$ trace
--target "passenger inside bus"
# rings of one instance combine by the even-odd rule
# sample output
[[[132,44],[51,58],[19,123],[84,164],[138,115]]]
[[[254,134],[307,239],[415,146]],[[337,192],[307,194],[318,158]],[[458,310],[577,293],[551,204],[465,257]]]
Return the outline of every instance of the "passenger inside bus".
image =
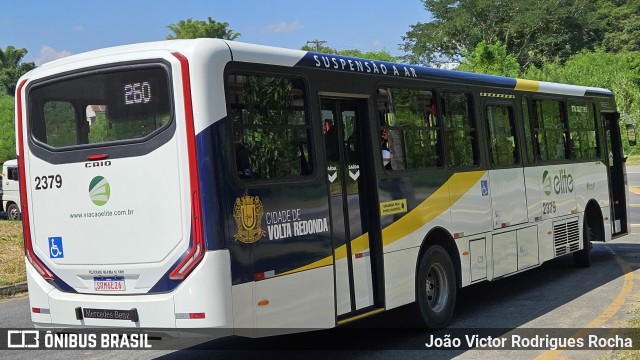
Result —
[[[391,161],[392,155],[389,148],[388,134],[386,129],[381,130],[381,142],[382,154],[383,164],[384,168],[388,170],[392,170]]]

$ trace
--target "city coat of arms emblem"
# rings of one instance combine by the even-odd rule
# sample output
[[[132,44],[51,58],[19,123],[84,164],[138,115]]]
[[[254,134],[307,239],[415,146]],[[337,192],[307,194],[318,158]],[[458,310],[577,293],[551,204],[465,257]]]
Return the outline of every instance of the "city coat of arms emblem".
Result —
[[[265,235],[265,231],[261,228],[261,224],[263,213],[263,206],[258,196],[243,196],[236,199],[234,207],[233,214],[237,227],[237,231],[233,238],[244,243],[253,243],[257,241]]]

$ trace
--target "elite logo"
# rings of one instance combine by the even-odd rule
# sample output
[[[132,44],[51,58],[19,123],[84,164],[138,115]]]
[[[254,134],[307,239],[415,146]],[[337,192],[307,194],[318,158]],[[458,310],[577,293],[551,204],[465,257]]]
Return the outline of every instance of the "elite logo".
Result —
[[[95,176],[91,181],[89,185],[89,195],[91,200],[94,204],[98,206],[102,206],[106,204],[110,197],[110,186],[108,182],[104,177],[100,176]]]
[[[553,193],[557,194],[555,195],[572,193],[574,189],[574,181],[572,175],[565,170],[561,168],[555,175],[545,170],[542,176],[543,192],[544,190],[545,195],[549,196]]]

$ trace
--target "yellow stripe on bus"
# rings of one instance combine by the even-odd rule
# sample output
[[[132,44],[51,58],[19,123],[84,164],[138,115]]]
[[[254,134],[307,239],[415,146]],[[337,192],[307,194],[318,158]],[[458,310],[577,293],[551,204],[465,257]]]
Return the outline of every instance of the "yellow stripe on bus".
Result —
[[[447,210],[474,186],[480,179],[484,175],[485,171],[477,171],[473,172],[456,173],[429,197],[410,212],[384,229],[382,230],[383,246],[386,246],[414,232]]]
[[[516,79],[516,85],[514,89],[515,90],[533,92],[538,92],[540,87],[540,83],[539,81],[531,80],[520,79]]]
[[[482,177],[486,173],[483,171],[456,173],[431,195],[414,209],[387,227],[382,231],[383,245],[384,247],[414,232],[447,210],[474,186]],[[329,256],[299,268],[294,269],[277,275],[280,276],[325,266],[333,264],[334,260],[339,260],[347,257],[346,244],[335,249],[334,256]],[[352,254],[363,252],[369,248],[369,241],[368,232],[351,241]]]

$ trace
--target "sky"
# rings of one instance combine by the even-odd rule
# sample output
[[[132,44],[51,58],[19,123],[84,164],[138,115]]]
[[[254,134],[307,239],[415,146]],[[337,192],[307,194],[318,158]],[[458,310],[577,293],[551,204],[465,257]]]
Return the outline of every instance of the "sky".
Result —
[[[26,0],[22,1],[4,0],[0,3],[0,48],[4,49],[10,45],[19,48],[26,48],[28,52],[23,61],[33,61],[38,65],[65,56],[95,49],[133,43],[162,40],[172,33],[166,26],[190,18],[197,20],[205,20],[209,17],[216,21],[229,23],[229,29],[242,34],[235,40],[245,42],[298,49],[309,41],[318,40],[326,41],[325,45],[339,50],[352,49],[367,51],[385,49],[393,55],[402,55],[399,45],[412,24],[429,21],[430,17],[421,0],[368,1],[356,0],[186,0],[105,0],[99,1],[81,0]]]

